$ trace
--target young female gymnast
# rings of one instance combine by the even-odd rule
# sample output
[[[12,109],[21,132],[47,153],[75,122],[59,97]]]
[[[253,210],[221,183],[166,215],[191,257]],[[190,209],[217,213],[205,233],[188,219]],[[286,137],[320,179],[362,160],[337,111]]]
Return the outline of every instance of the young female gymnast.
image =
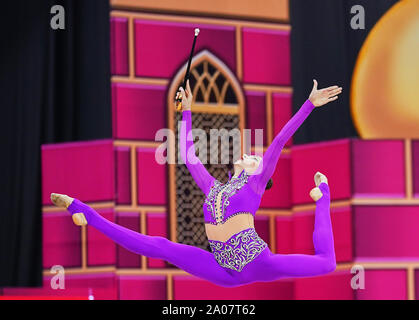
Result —
[[[259,207],[263,193],[274,171],[284,145],[315,107],[321,106],[336,99],[343,89],[335,85],[318,91],[316,79],[314,84],[309,98],[275,138],[264,154],[263,158],[245,155],[234,163],[234,175],[224,184],[212,177],[195,154],[191,129],[191,116],[192,92],[188,82],[185,92],[181,87],[183,120],[180,137],[180,149],[182,158],[197,184],[206,196],[203,208],[206,232],[212,253],[201,248],[172,242],[163,237],[140,234],[108,221],[87,205],[66,195],[51,193],[51,200],[55,205],[66,208],[72,214],[73,220],[77,225],[89,224],[128,250],[149,257],[163,259],[191,274],[225,287],[234,287],[259,281],[265,282],[290,277],[308,277],[332,272],[336,267],[333,237],[330,215],[330,192],[326,176],[318,172],[314,175],[315,186],[309,194],[316,203],[313,238],[315,255],[293,254],[273,254],[265,243],[258,235],[254,227],[254,216]]]

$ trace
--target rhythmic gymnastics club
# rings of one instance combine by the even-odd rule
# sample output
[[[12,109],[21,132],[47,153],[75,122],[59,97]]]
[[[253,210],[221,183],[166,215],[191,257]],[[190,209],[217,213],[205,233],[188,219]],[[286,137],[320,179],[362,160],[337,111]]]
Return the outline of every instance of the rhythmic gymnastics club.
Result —
[[[186,84],[189,78],[190,74],[190,68],[194,50],[197,37],[200,31],[199,27],[194,30],[194,38],[192,46],[192,50],[191,50],[189,59],[182,87],[183,87],[184,90],[186,88]],[[176,110],[179,111],[181,110],[181,106],[182,96],[180,93],[179,96],[176,100]]]

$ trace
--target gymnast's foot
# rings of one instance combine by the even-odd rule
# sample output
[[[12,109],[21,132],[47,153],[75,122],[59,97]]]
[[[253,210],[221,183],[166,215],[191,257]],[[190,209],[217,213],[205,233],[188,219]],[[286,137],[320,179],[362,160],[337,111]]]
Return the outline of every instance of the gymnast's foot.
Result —
[[[54,193],[51,193],[51,200],[57,207],[61,207],[67,209],[73,203],[74,199],[66,195]],[[72,214],[72,218],[74,223],[79,226],[87,225],[87,221],[85,216],[83,213],[79,212],[80,213],[76,213]]]
[[[316,172],[315,176],[314,174],[314,181],[316,185],[316,187],[311,190],[310,193],[311,198],[315,201],[318,201],[323,195],[322,191],[320,190],[319,185],[324,182],[324,183],[328,184],[328,180],[326,176],[319,172]]]

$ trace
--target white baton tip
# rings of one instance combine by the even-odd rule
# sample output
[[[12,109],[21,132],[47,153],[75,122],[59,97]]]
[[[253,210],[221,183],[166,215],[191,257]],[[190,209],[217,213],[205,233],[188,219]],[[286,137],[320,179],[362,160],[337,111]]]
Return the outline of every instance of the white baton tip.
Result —
[[[195,31],[195,36],[197,36],[199,34],[200,30],[201,29],[197,28],[193,31]]]

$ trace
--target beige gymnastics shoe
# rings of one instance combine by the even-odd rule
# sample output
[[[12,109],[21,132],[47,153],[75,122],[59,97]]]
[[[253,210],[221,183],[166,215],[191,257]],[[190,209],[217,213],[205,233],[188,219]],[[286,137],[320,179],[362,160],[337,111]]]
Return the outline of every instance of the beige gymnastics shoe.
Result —
[[[66,195],[54,193],[51,193],[51,199],[52,203],[58,207],[66,208],[66,209],[70,206],[74,199]],[[87,221],[84,214],[82,213],[76,213],[71,215],[74,223],[79,226],[82,226],[87,225]]]
[[[317,187],[323,182],[326,182],[324,183],[328,184],[328,180],[326,176],[323,174],[319,172],[316,172],[315,176],[314,174],[314,181]]]
[[[319,172],[316,172],[315,176],[314,174],[314,181],[316,185],[317,186],[310,191],[310,196],[314,201],[318,201],[323,195],[319,187],[319,185],[323,182],[328,183],[328,181],[327,177],[323,174]]]

